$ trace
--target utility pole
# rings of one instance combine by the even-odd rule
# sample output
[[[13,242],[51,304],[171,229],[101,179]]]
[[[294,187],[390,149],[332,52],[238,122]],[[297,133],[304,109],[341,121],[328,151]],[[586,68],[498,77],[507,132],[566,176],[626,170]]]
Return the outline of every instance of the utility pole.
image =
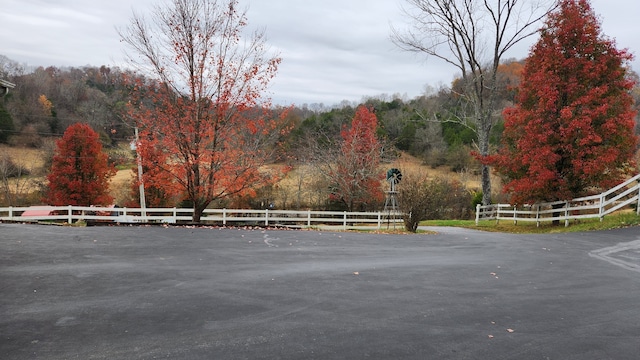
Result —
[[[143,177],[142,161],[141,156],[138,150],[139,142],[139,134],[137,125],[134,129],[135,133],[135,146],[137,161],[138,173],[139,185],[140,201],[141,215],[144,222],[146,222],[146,204],[144,188]]]

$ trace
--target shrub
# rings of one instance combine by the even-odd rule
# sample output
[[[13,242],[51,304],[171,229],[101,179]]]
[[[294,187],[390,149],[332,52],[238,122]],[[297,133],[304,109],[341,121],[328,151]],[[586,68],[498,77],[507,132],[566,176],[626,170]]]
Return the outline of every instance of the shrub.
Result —
[[[17,164],[11,159],[9,155],[5,154],[0,159],[0,178],[6,179],[24,176],[30,174],[29,170],[23,166]]]
[[[404,176],[403,181],[398,188],[398,195],[399,209],[403,214],[404,223],[407,231],[415,232],[420,221],[431,219],[464,219],[469,217],[472,211],[471,205],[472,195],[460,182],[439,177],[432,179],[428,177],[426,173],[419,173],[413,174],[409,173]]]
[[[38,148],[43,144],[43,140],[39,133],[37,128],[33,125],[26,125],[19,134],[11,137],[8,143],[13,146],[22,147]]]
[[[482,204],[483,194],[484,193],[480,190],[473,193],[472,201],[471,206],[472,204],[472,209],[475,209],[478,204]]]

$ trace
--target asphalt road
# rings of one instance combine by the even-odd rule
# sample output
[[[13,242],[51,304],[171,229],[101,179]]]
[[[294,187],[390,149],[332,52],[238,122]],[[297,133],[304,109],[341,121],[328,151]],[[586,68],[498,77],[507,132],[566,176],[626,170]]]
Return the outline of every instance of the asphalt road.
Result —
[[[640,227],[602,232],[551,235],[509,235],[439,227],[436,235],[394,235],[309,231],[143,227],[98,227],[76,228],[0,223],[0,359],[12,359],[581,359],[640,359]]]

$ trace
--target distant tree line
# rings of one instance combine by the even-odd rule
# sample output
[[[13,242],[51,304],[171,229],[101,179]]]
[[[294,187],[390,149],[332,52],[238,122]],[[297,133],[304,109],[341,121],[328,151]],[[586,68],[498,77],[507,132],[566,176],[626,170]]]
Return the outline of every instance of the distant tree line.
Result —
[[[134,74],[105,66],[76,68],[39,67],[31,71],[0,55],[0,76],[16,84],[15,89],[8,93],[0,103],[9,116],[0,120],[0,141],[17,146],[40,147],[44,139],[51,137],[60,137],[69,126],[77,122],[87,123],[100,134],[102,140],[107,146],[120,140],[125,140],[133,134],[133,129],[128,127],[123,111],[131,90],[124,81],[126,76],[134,76]]]
[[[69,125],[80,122],[87,123],[99,134],[104,147],[132,139],[134,130],[125,108],[131,96],[131,82],[125,81],[140,75],[119,68],[106,66],[74,68],[41,67],[28,71],[18,63],[0,55],[0,77],[16,84],[16,88],[0,101],[0,142],[17,146],[41,147],[45,138],[61,136]],[[453,170],[475,170],[478,164],[469,155],[478,141],[474,125],[460,120],[469,105],[459,95],[461,80],[457,79],[450,86],[428,87],[423,95],[409,99],[398,94],[364,97],[360,103],[345,101],[330,107],[319,104],[305,104],[294,106],[288,115],[292,130],[284,140],[288,153],[280,156],[293,158],[298,157],[307,145],[309,137],[318,138],[321,146],[328,146],[340,137],[343,126],[350,124],[359,104],[373,109],[378,119],[377,135],[389,149],[404,151],[421,159],[432,167],[449,166]],[[504,127],[501,118],[501,110],[513,103],[524,62],[510,59],[499,67],[499,105],[495,110],[497,124],[492,131],[491,143],[498,146]],[[632,91],[636,108],[640,107],[640,88],[637,84]],[[639,78],[632,71],[632,77]]]

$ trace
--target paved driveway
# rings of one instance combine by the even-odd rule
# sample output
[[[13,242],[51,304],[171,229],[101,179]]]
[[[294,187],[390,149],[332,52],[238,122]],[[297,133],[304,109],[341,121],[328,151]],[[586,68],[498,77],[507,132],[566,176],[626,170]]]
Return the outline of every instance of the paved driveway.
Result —
[[[437,227],[438,234],[405,236],[336,232],[144,227],[97,227],[77,228],[8,224],[0,224],[0,359],[564,359],[636,359],[640,358],[640,229],[634,228],[603,232],[551,235],[510,235]]]

